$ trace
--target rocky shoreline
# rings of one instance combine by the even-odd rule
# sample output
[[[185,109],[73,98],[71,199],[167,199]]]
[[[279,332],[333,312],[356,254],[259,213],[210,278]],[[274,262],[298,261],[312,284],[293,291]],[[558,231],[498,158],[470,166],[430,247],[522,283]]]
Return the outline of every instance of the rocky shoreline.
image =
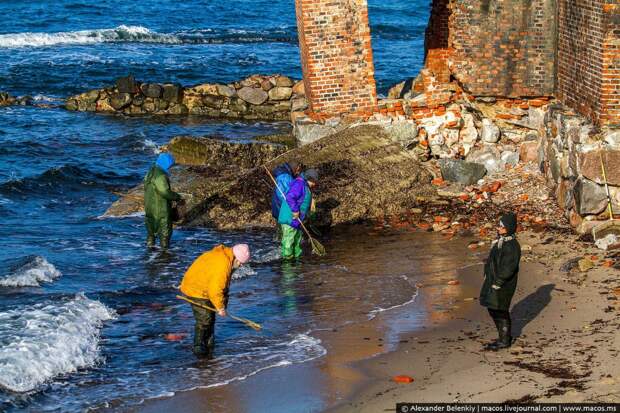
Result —
[[[461,184],[461,193],[485,177],[492,176],[528,163],[534,164],[560,207],[560,213],[578,233],[589,233],[600,221],[608,218],[606,193],[599,159],[606,163],[610,192],[615,210],[620,212],[620,178],[614,166],[620,159],[620,130],[598,129],[591,122],[547,96],[519,99],[470,95],[443,73],[445,68],[432,66],[423,69],[418,77],[398,84],[389,91],[387,99],[380,99],[376,112],[334,117],[320,117],[308,111],[303,82],[279,75],[256,75],[228,84],[205,84],[189,87],[172,84],[142,83],[129,76],[117,80],[114,86],[86,92],[66,99],[65,106],[68,110],[135,115],[197,115],[220,119],[292,121],[295,141],[299,146],[277,162],[294,158],[321,169],[327,182],[334,180],[340,171],[364,162],[354,158],[360,156],[372,159],[373,151],[387,151],[396,155],[392,164],[379,156],[385,168],[411,169],[415,174],[423,170],[427,180],[421,183],[432,192],[436,189],[430,184],[433,179]],[[245,152],[212,140],[198,144],[199,138],[184,138],[171,141],[170,149],[184,166],[177,184],[193,199],[184,223],[188,225],[212,225],[222,228],[269,225],[268,201],[262,193],[235,186],[240,180],[249,178],[248,173],[271,161],[285,151],[278,144],[250,145]],[[140,211],[138,187],[108,209],[107,215],[120,216]],[[336,224],[379,217],[378,209],[369,196],[359,201],[366,213],[356,213],[349,219],[322,220]],[[33,103],[30,97],[16,98],[0,92],[0,106]],[[215,198],[248,208],[246,212],[231,215]],[[397,204],[405,209],[417,207],[421,203],[393,193]],[[356,181],[350,183],[360,194],[375,190],[366,175],[367,187]],[[398,178],[384,176],[386,187],[401,187]],[[203,182],[219,182],[198,188],[188,183],[200,176]],[[351,155],[347,158],[335,156],[342,149]],[[238,165],[236,175],[229,170],[228,165]],[[241,192],[234,196],[227,190],[229,186]],[[260,190],[269,193],[268,182],[264,182]],[[290,141],[291,137],[277,137],[276,141]],[[347,135],[342,146],[338,138]],[[260,173],[250,177],[255,181],[259,179]],[[351,139],[354,134],[360,134],[360,139]],[[337,195],[334,202],[342,203]]]
[[[141,83],[130,76],[117,79],[114,86],[89,91],[68,98],[65,105],[67,110],[108,113],[117,113],[127,115],[199,115],[213,118],[276,121],[289,120],[291,110],[303,110],[308,106],[304,94],[303,83],[281,75],[266,76],[254,75],[240,81],[229,84],[202,84],[190,87],[184,87],[178,84]]]

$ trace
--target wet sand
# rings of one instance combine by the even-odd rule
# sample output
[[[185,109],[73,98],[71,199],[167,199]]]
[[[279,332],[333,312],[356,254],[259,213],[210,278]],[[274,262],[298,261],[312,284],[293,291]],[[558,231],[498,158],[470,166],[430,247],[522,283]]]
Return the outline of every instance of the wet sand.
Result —
[[[468,313],[462,313],[451,322],[433,330],[408,336],[409,343],[401,345],[397,351],[357,364],[371,383],[357,392],[350,400],[329,411],[334,412],[376,412],[394,409],[397,402],[620,402],[620,339],[619,270],[602,265],[604,253],[578,241],[575,236],[565,236],[561,242],[547,233],[543,237],[533,233],[519,235],[521,244],[532,246],[532,252],[524,255],[517,292],[512,307],[514,344],[511,349],[495,353],[482,351],[483,344],[496,337],[486,310],[474,303]],[[596,256],[595,268],[586,273],[579,272],[574,266],[574,258]],[[413,384],[397,384],[389,380],[395,374],[408,374],[416,379]]]

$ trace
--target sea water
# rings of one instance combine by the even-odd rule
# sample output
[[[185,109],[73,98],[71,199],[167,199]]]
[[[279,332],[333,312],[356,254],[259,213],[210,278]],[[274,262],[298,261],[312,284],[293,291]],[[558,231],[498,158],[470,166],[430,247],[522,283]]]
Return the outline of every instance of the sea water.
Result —
[[[222,386],[265,370],[322,357],[326,350],[312,332],[352,322],[363,322],[383,311],[413,300],[417,292],[412,268],[388,272],[371,264],[385,250],[373,240],[355,250],[347,237],[332,241],[329,259],[308,259],[298,264],[282,264],[271,233],[220,233],[206,229],[176,229],[169,253],[146,250],[143,218],[103,219],[99,218],[116,197],[113,193],[138,185],[163,144],[176,135],[214,136],[250,143],[255,136],[290,131],[287,123],[221,122],[200,118],[136,118],[67,112],[60,108],[0,107],[0,411],[80,411],[90,408],[126,408],[149,398],[198,387]],[[115,78],[130,73],[142,81],[190,84],[233,81],[255,73],[280,73],[297,78],[301,76],[293,0],[232,0],[221,2],[144,0],[139,2],[114,0],[43,0],[0,2],[0,12],[5,18],[0,29],[0,91],[32,96],[37,102],[58,105],[66,96],[112,84]],[[189,306],[174,298],[184,270],[201,253],[219,243],[241,242],[249,242],[255,252],[252,265],[233,274],[231,311],[264,324],[265,330],[259,334],[229,320],[218,322],[216,359],[206,369],[190,354],[193,319]],[[382,94],[394,83],[418,73],[423,61],[423,37],[428,15],[428,1],[369,1],[377,82]],[[352,255],[360,266],[345,263]]]

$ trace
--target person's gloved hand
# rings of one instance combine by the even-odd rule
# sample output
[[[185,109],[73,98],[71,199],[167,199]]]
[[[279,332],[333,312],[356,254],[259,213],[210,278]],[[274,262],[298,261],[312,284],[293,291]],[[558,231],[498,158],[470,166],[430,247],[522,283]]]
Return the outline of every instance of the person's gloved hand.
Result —
[[[494,284],[491,286],[493,288],[491,289],[498,290],[502,287],[500,287]]]

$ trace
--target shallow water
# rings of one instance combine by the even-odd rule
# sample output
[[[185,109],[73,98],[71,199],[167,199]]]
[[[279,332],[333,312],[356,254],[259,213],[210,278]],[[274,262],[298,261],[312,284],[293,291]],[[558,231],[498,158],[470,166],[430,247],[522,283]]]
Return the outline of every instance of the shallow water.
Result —
[[[246,143],[258,135],[290,130],[289,124],[224,123],[198,118],[127,118],[30,107],[0,108],[0,301],[0,411],[73,411],[110,405],[121,410],[146,398],[200,386],[221,385],[271,367],[300,362],[324,355],[325,349],[312,333],[347,323],[362,322],[384,310],[412,300],[416,292],[413,272],[405,269],[389,270],[373,265],[387,251],[374,240],[356,242],[360,249],[353,249],[349,235],[334,238],[326,260],[308,260],[296,265],[281,264],[270,233],[218,233],[207,229],[176,230],[169,254],[145,251],[142,218],[110,219],[99,218],[116,196],[112,193],[138,184],[162,145],[177,134],[212,135]],[[0,28],[0,90],[54,104],[74,93],[111,84],[115,77],[132,73],[140,80],[188,83],[232,81],[253,73],[280,73],[300,78],[300,70],[293,1],[239,0],[216,2],[146,0],[139,3],[114,0],[48,0],[36,2],[1,2],[0,12],[9,17]],[[259,334],[228,321],[218,324],[217,358],[206,370],[191,357],[189,335],[179,341],[166,341],[166,333],[191,334],[193,320],[188,306],[173,298],[183,272],[197,255],[217,244],[244,240],[256,250],[254,264],[235,275],[231,310],[265,324],[265,334]],[[428,17],[427,1],[369,1],[378,84],[381,91],[405,77],[415,75],[422,64],[423,31]],[[389,245],[389,237],[380,240]]]

